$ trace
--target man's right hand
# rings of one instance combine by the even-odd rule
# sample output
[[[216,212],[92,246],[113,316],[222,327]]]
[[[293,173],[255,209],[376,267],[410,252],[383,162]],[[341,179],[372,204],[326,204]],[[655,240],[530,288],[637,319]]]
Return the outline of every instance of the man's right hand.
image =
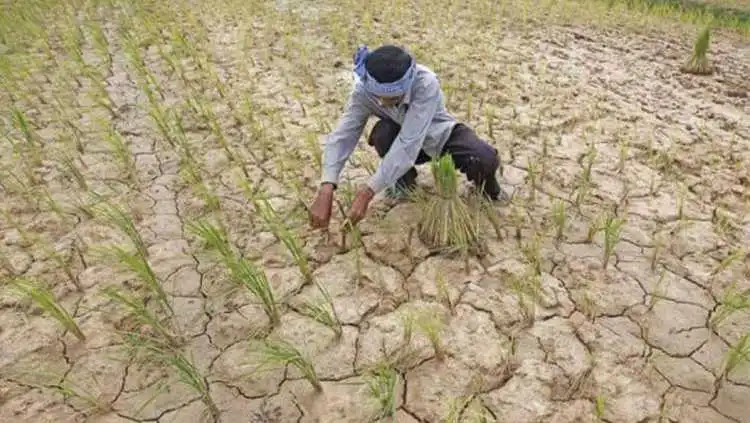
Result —
[[[318,229],[323,228],[327,228],[329,224],[332,210],[334,186],[329,183],[323,183],[319,189],[317,196],[310,209],[310,219],[312,227]]]

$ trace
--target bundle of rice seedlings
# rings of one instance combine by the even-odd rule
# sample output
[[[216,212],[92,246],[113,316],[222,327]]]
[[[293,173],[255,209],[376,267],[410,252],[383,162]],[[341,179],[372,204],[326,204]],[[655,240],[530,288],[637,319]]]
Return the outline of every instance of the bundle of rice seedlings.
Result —
[[[431,162],[431,169],[437,191],[436,195],[427,196],[417,191],[414,196],[421,205],[422,213],[417,227],[418,235],[425,244],[432,249],[450,252],[457,251],[465,251],[476,248],[479,244],[480,238],[477,225],[478,220],[476,213],[473,213],[467,203],[458,194],[458,174],[451,156],[445,155],[440,158]]]
[[[699,35],[694,45],[694,50],[691,57],[681,68],[681,72],[703,75],[713,74],[714,69],[713,65],[709,61],[706,56],[708,50],[710,39],[710,28],[706,27]]]

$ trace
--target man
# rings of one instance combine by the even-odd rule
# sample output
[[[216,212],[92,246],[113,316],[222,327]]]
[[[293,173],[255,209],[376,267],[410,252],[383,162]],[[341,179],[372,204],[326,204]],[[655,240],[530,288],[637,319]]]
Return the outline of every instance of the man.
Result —
[[[355,148],[369,117],[373,115],[381,118],[368,136],[368,144],[374,147],[382,161],[368,183],[358,187],[348,215],[351,224],[356,224],[364,217],[374,196],[387,188],[387,195],[398,198],[416,185],[417,172],[413,165],[426,163],[433,157],[450,154],[457,168],[490,200],[507,199],[494,175],[500,164],[496,149],[478,137],[472,129],[456,120],[445,108],[443,94],[437,77],[430,69],[418,64],[408,52],[397,46],[385,45],[371,52],[365,47],[360,47],[354,57],[355,86],[350,94],[345,110],[335,129],[329,136],[323,152],[323,166],[321,184],[310,212],[312,227],[327,228],[330,221],[333,197],[341,171]]]

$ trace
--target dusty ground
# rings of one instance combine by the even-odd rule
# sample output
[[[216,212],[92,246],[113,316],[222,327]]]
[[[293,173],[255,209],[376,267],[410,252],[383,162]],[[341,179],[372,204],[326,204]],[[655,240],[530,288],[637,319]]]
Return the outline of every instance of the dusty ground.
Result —
[[[87,79],[55,35],[52,39],[57,65],[6,42],[4,64],[14,70],[2,99],[25,113],[41,152],[38,164],[6,114],[8,134],[22,154],[11,156],[11,143],[2,143],[3,191],[0,249],[3,277],[24,276],[47,282],[87,336],[85,342],[62,330],[54,319],[7,295],[0,296],[0,422],[195,422],[206,415],[198,394],[179,381],[174,371],[126,355],[119,332],[134,320],[100,293],[104,286],[134,287],[137,279],[96,255],[96,246],[127,245],[124,235],[74,207],[92,191],[127,207],[148,247],[150,265],[168,293],[187,354],[206,377],[223,422],[367,422],[378,408],[366,391],[366,369],[402,339],[404,312],[422,310],[444,322],[441,340],[447,355],[438,361],[422,333],[414,335],[415,356],[399,369],[395,422],[445,422],[452,402],[470,400],[458,421],[537,422],[750,422],[750,369],[742,366],[723,376],[724,357],[750,330],[750,313],[742,308],[715,327],[708,322],[721,308],[731,283],[739,293],[750,291],[750,262],[738,248],[750,246],[750,42],[731,32],[716,31],[709,54],[718,71],[707,77],[678,72],[690,53],[696,28],[619,11],[605,16],[601,4],[487,6],[488,2],[261,2],[224,1],[168,11],[147,2],[131,9],[145,62],[156,78],[162,109],[183,111],[186,140],[201,167],[206,186],[220,198],[221,212],[212,211],[180,172],[180,157],[151,119],[148,99],[127,56],[121,30],[126,18],[105,6],[56,11],[54,22],[36,28],[57,35],[89,19],[101,19],[107,49],[99,50],[89,36],[82,45],[83,60],[102,72]],[[499,208],[501,237],[485,224],[489,255],[468,261],[429,254],[423,244],[405,236],[418,214],[415,204],[390,205],[379,199],[362,225],[364,249],[340,248],[336,215],[330,239],[308,229],[298,200],[310,201],[319,175],[310,141],[322,141],[341,110],[351,80],[348,69],[351,50],[361,39],[372,45],[390,39],[406,45],[441,76],[450,110],[501,149],[504,162],[503,184],[514,193],[514,204]],[[257,333],[269,323],[260,306],[247,292],[228,293],[227,274],[186,229],[189,222],[212,213],[222,219],[236,248],[264,268],[278,297],[284,300],[282,320],[271,335],[289,341],[311,357],[324,389],[317,394],[292,366],[255,374]],[[327,287],[344,326],[339,340],[330,329],[299,313],[297,305],[317,292],[303,277],[291,256],[258,219],[239,180],[266,189],[275,208],[305,244],[317,282]],[[205,70],[185,58],[183,76],[170,68],[158,49],[169,28],[182,28],[210,65]],[[608,268],[602,266],[604,240],[601,231],[587,242],[590,223],[614,208],[626,221]],[[510,281],[526,277],[534,238],[539,239],[541,293],[534,308],[521,302]],[[135,177],[131,180],[104,141],[109,123],[121,134],[134,160]],[[353,185],[365,179],[376,157],[363,142],[343,177]],[[590,190],[577,212],[573,200],[591,143],[595,148]],[[556,200],[564,200],[568,217],[562,241],[553,240],[552,209]],[[217,130],[187,107],[192,94],[213,109]],[[437,280],[446,282],[452,307],[438,293]],[[225,81],[226,99],[216,91],[213,77]],[[541,174],[533,185],[527,173],[531,162]],[[63,164],[67,153],[83,180]],[[425,185],[432,184],[426,167],[419,176]],[[67,397],[54,386],[72,389]]]

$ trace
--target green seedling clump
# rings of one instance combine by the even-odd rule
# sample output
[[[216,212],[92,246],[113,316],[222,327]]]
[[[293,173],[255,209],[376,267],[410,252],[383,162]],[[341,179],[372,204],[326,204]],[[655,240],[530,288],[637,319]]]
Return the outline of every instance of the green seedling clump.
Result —
[[[467,203],[459,196],[457,171],[450,155],[445,155],[439,159],[432,161],[431,168],[437,191],[437,195],[422,199],[424,203],[423,211],[417,228],[420,239],[428,246],[437,250],[460,251],[477,246],[480,241],[475,214],[471,211]]]
[[[713,74],[714,68],[708,59],[707,56],[710,40],[710,28],[705,28],[700,34],[695,42],[692,56],[681,68],[682,72],[702,75]]]

